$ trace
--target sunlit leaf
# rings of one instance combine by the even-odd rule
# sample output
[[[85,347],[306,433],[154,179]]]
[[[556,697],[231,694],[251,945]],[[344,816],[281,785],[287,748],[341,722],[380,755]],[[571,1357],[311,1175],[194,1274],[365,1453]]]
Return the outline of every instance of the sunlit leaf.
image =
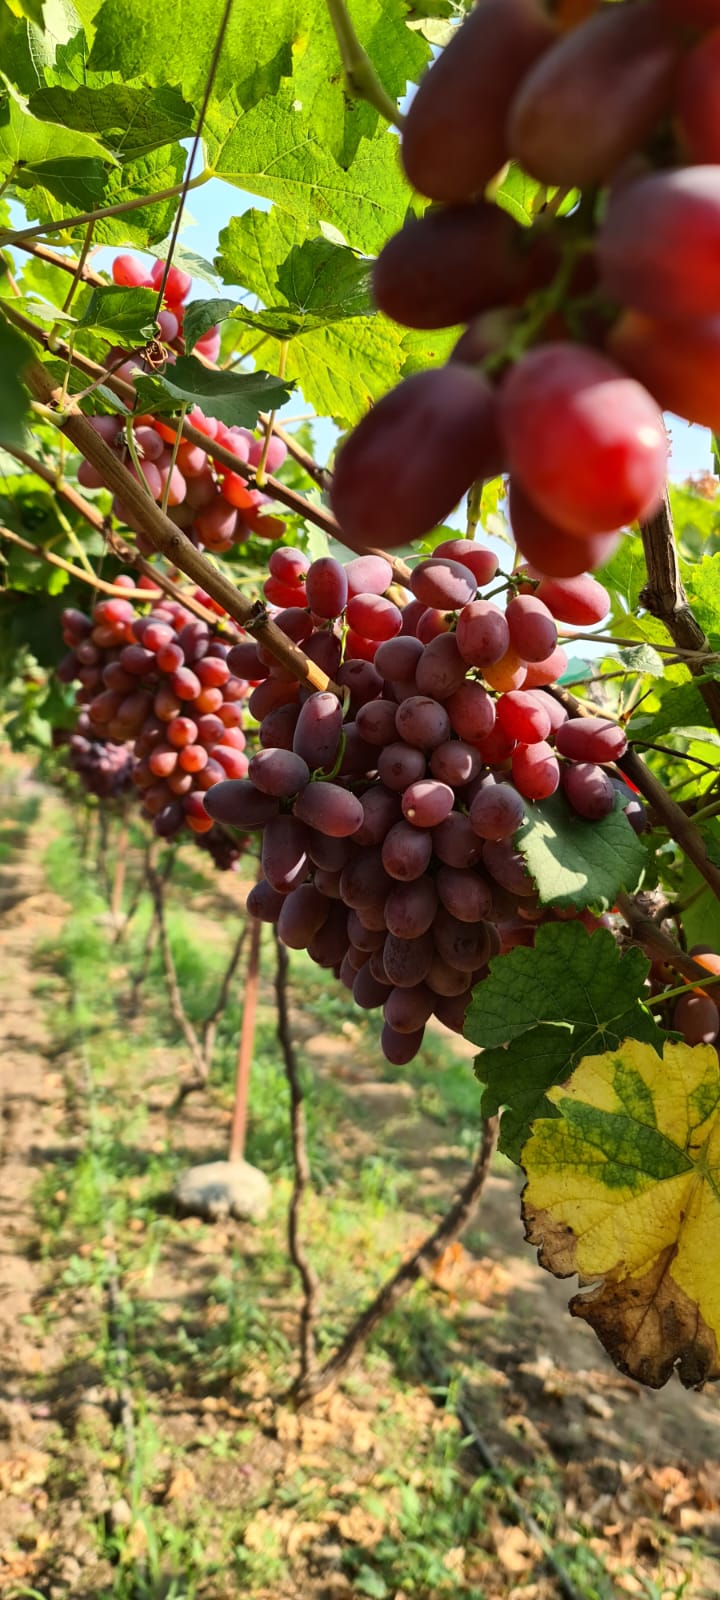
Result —
[[[715,1047],[666,1043],[661,1056],[652,1046],[630,1038],[612,1051],[582,1060],[566,1084],[547,1091],[558,1116],[537,1122],[521,1156],[528,1178],[523,1204],[527,1238],[539,1247],[539,1262],[557,1277],[578,1275],[581,1286],[595,1285],[572,1299],[569,1309],[591,1325],[618,1367],[638,1381],[658,1388],[676,1371],[686,1388],[720,1376],[720,1279],[715,1269],[720,1215],[720,1069]]]

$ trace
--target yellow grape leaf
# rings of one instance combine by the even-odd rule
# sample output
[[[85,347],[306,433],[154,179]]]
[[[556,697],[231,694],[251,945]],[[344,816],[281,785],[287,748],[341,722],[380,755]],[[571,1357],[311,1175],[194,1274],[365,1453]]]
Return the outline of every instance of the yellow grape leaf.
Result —
[[[617,1050],[582,1059],[566,1083],[546,1091],[559,1115],[536,1121],[521,1156],[528,1180],[522,1200],[527,1240],[538,1247],[538,1262],[557,1277],[578,1276],[581,1287],[593,1286],[572,1299],[569,1311],[590,1323],[619,1369],[648,1386],[661,1388],[675,1369],[686,1388],[720,1377],[720,1068],[715,1048],[666,1042],[662,1057],[650,1045],[627,1039]]]

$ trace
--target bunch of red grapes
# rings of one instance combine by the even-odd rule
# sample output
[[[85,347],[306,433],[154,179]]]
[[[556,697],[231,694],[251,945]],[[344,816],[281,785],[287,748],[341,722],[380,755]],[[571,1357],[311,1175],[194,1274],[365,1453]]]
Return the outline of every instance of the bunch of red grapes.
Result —
[[[86,712],[80,715],[75,730],[68,739],[68,765],[78,776],[86,792],[106,801],[116,799],[131,790],[135,759],[131,742],[112,743],[98,737]]]
[[[139,793],[142,809],[160,837],[171,838],[185,828],[206,839],[219,857],[239,854],[237,841],[222,843],[204,802],[208,789],[227,778],[242,778],[248,769],[242,707],[250,685],[232,673],[228,660],[232,644],[207,622],[197,619],[180,601],[160,594],[145,614],[139,613],[133,578],[122,575],[116,582],[128,595],[98,600],[90,616],[74,608],[63,611],[63,636],[71,651],[57,670],[62,682],[80,681],[77,699],[91,737],[133,752],[132,781]]]
[[[453,539],[413,570],[410,595],[393,589],[390,562],[370,554],[342,564],[328,556],[310,563],[300,551],[281,547],[271,554],[265,589],[279,627],[332,677],[344,695],[308,692],[264,648],[249,640],[234,645],[227,658],[230,671],[255,683],[247,706],[259,723],[259,748],[243,778],[217,784],[204,798],[208,813],[225,824],[262,831],[262,879],[248,896],[250,914],[276,923],[282,940],[336,973],[364,1008],[384,1008],[382,1047],[388,1060],[400,1066],[415,1056],[431,1013],[460,1032],[472,987],[484,977],[490,957],[533,939],[533,925],[545,917],[514,838],[529,804],[562,788],[581,828],[606,816],[620,801],[631,823],[644,827],[643,807],[610,769],[627,748],[623,729],[603,717],[571,720],[549,689],[566,668],[555,619],[596,623],[607,610],[607,594],[593,578],[533,582],[518,574],[505,612],[477,593],[496,573],[497,557],[482,544]]]
[[[717,0],[625,0],[606,6],[591,0],[480,0],[421,82],[403,125],[401,147],[407,177],[435,206],[388,241],[375,266],[376,305],[397,322],[416,329],[467,325],[445,367],[411,376],[366,415],[339,454],[332,497],[341,524],[352,540],[395,546],[419,537],[445,518],[473,482],[509,472],[509,511],[517,545],[538,572],[568,578],[606,562],[624,525],[652,516],[664,496],[667,448],[663,409],[716,429],[720,426],[720,15]],[[484,194],[510,160],[550,190],[533,227],[524,228]]]
[[[133,476],[144,483],[153,500],[164,505],[171,520],[199,547],[221,554],[254,534],[274,540],[282,535],[285,523],[266,512],[273,500],[259,488],[250,486],[240,474],[214,462],[200,446],[177,436],[177,426],[145,414],[132,417],[133,440],[139,468],[130,456],[125,462]],[[244,427],[229,427],[194,406],[187,419],[203,435],[231,451],[241,461],[256,469],[262,460],[266,471],[274,474],[282,465],[288,452],[284,442],[273,435],[267,442]],[[176,267],[170,267],[164,294],[165,308],[159,312],[158,322],[168,361],[183,351],[183,304],[193,284],[190,276]],[[113,261],[112,274],[116,285],[160,288],[165,263],[157,261],[149,273],[139,258],[122,254]],[[111,447],[124,455],[128,450],[123,419],[117,416],[100,415],[90,419],[92,426]],[[106,357],[117,375],[132,385],[138,370],[148,370],[143,351],[132,354],[112,348]],[[112,509],[120,521],[135,531],[137,544],[145,555],[154,551],[136,524],[131,511],[116,496]],[[212,328],[195,346],[195,352],[207,363],[214,363],[219,352],[219,332]],[[77,481],[85,488],[101,488],[103,479],[91,462],[81,462]]]

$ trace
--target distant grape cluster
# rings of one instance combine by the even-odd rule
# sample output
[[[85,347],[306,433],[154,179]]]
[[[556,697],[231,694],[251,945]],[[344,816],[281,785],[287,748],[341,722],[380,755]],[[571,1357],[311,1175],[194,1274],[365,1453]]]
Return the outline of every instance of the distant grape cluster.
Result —
[[[177,436],[177,426],[141,413],[132,419],[133,437],[138,466],[129,455],[123,418],[104,414],[89,419],[93,428],[114,449],[125,456],[128,469],[137,480],[144,482],[153,500],[164,505],[170,518],[199,548],[222,554],[253,533],[274,541],[284,533],[284,522],[266,512],[272,499],[258,487],[249,487],[242,475],[213,462],[201,447]],[[262,458],[269,474],[279,470],[287,456],[285,443],[274,435],[266,442],[244,427],[229,427],[193,406],[187,420],[209,439],[226,447],[243,462],[257,468]],[[184,303],[193,283],[188,274],[171,266],[165,290],[165,306],[157,318],[169,362],[182,350]],[[112,276],[117,285],[159,288],[165,263],[157,261],[149,274],[140,259],[122,254],[113,261]],[[134,357],[121,350],[111,349],[106,357],[117,375],[132,385],[138,370],[146,370],[142,351]],[[131,510],[115,497],[112,510],[121,522],[135,531],[138,547],[147,555],[154,550],[136,524]],[[193,348],[208,364],[216,361],[220,344],[218,329],[211,329]],[[78,482],[85,488],[101,488],[103,479],[92,463],[83,460],[78,470]]]
[[[86,792],[104,800],[116,799],[131,789],[135,759],[131,742],[113,743],[98,738],[87,713],[82,713],[68,741],[68,764],[79,778]]]
[[[126,754],[132,749],[132,781],[139,793],[142,809],[159,837],[172,838],[184,828],[199,836],[217,832],[203,800],[209,788],[227,778],[242,778],[248,770],[242,708],[250,685],[232,673],[228,660],[232,644],[178,601],[160,594],[145,614],[139,614],[133,578],[121,576],[116,582],[128,595],[98,600],[90,616],[76,609],[66,609],[62,616],[63,636],[71,651],[57,669],[62,682],[80,681],[77,702],[84,707],[83,722],[94,740],[105,740],[108,752],[114,744]],[[217,841],[218,856],[230,852]]]
[[[435,207],[411,221],[383,248],[373,272],[376,304],[395,321],[417,330],[467,325],[445,367],[411,375],[361,421],[339,453],[332,495],[337,516],[354,544],[397,546],[416,539],[444,519],[473,482],[509,473],[509,511],[517,546],[536,571],[557,578],[574,577],[607,561],[624,525],[652,516],[663,499],[667,453],[663,409],[717,430],[720,417],[720,12],[714,0],[628,0],[607,6],[563,0],[551,7],[534,0],[480,0],[421,82],[405,119],[400,150],[408,179]],[[532,227],[524,227],[484,194],[510,161],[548,188]]]
[[[505,611],[478,594],[494,577],[498,561],[490,549],[472,541],[450,540],[413,570],[409,593],[392,589],[392,567],[383,557],[367,554],[342,564],[328,555],[310,563],[298,549],[280,548],[271,553],[265,591],[279,628],[334,680],[343,695],[309,692],[261,646],[247,639],[233,646],[226,660],[230,672],[255,684],[247,706],[259,723],[259,747],[244,776],[216,784],[205,797],[206,811],[219,822],[262,832],[262,878],[248,896],[250,914],[276,923],[281,940],[337,974],[363,1008],[384,1008],[383,1051],[393,1064],[407,1063],[417,1052],[430,1014],[460,1032],[472,986],[484,977],[490,957],[533,939],[533,924],[542,919],[533,882],[513,841],[530,803],[562,789],[579,820],[600,821],[621,801],[633,826],[644,827],[643,807],[610,769],[627,747],[623,728],[602,717],[572,720],[549,691],[566,666],[555,619],[596,623],[607,613],[607,592],[592,578],[530,582],[520,573]]]

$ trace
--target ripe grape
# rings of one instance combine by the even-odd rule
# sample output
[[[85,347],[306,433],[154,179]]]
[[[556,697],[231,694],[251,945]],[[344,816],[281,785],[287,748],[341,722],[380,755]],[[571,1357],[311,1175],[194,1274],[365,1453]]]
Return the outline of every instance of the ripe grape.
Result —
[[[334,783],[323,781],[308,784],[299,795],[293,806],[293,815],[302,822],[332,837],[345,838],[356,832],[363,820],[363,811],[359,799],[349,791]]]
[[[492,730],[495,719],[495,704],[482,685],[467,679],[444,703],[450,718],[453,729],[460,737],[473,743],[486,737]]]
[[[676,85],[674,99],[674,113],[679,136],[690,161],[697,163],[720,163],[720,117],[717,91],[720,74],[720,28],[716,29],[698,42],[685,56]],[[720,10],[715,20],[720,22]]]
[[[401,806],[398,794],[393,792],[381,783],[374,785],[360,797],[363,811],[363,821],[353,838],[358,845],[381,845],[386,833],[401,816]]]
[[[518,594],[508,602],[505,614],[510,636],[510,644],[526,662],[538,662],[547,658],[557,645],[557,630],[553,616],[546,605],[535,595]]]
[[[709,994],[691,993],[680,996],[673,1007],[672,1027],[682,1034],[687,1044],[692,1046],[713,1043],[717,1037],[720,1026],[720,1012]]]
[[[248,776],[257,789],[268,795],[284,798],[292,797],[301,791],[310,781],[310,770],[306,762],[294,752],[280,748],[264,748],[253,757],[249,765]]]
[[[353,596],[348,601],[346,611],[346,619],[350,627],[364,637],[373,641],[382,642],[394,638],[399,632],[402,625],[401,611],[389,600],[384,597],[367,593]]]
[[[492,911],[492,897],[490,888],[485,878],[476,872],[442,865],[438,870],[435,881],[437,895],[447,911],[459,921],[473,923],[484,920]]]
[[[542,703],[538,703],[531,693],[520,691],[512,691],[500,696],[496,703],[496,717],[500,726],[510,739],[529,744],[547,739],[551,729],[551,720]]]
[[[516,479],[510,480],[509,501],[510,520],[518,548],[528,561],[539,571],[552,577],[567,578],[578,576],[588,570],[604,565],[612,555],[621,537],[618,533],[598,534],[581,538],[565,531],[541,512],[524,493]],[[622,361],[622,352],[616,349],[615,353]]]
[[[608,341],[613,354],[652,394],[662,408],[713,430],[720,430],[720,316],[697,321],[680,323],[627,311],[612,328]]]
[[[392,988],[386,995],[383,1012],[385,1021],[395,1034],[410,1034],[422,1029],[432,1012],[434,997],[427,985],[421,983],[411,988]]]
[[[391,1065],[400,1066],[408,1064],[418,1053],[422,1044],[424,1033],[423,1027],[407,1032],[399,1032],[385,1022],[381,1034],[381,1049],[386,1059]]]
[[[378,773],[387,789],[401,793],[411,784],[425,775],[426,761],[424,752],[402,741],[394,741],[380,751],[377,764]]]
[[[598,10],[593,17],[555,43],[525,75],[512,105],[507,131],[510,152],[526,171],[545,184],[583,188],[606,180],[635,147],[643,145],[669,106],[680,48],[651,6],[621,6]]]
[[[557,790],[560,780],[560,768],[550,745],[543,741],[529,744],[520,742],[512,753],[511,766],[513,780],[520,794],[528,799],[536,801],[548,798]]]
[[[469,822],[474,833],[482,839],[495,841],[510,838],[518,830],[525,818],[525,808],[520,793],[508,783],[497,783],[480,789],[472,801],[469,813]]]
[[[482,858],[482,847],[468,817],[457,811],[452,811],[447,818],[432,831],[432,847],[441,862],[453,868],[463,868],[472,866]]]
[[[454,788],[461,788],[478,775],[482,768],[481,758],[474,746],[461,740],[453,740],[437,747],[432,753],[430,760],[430,767],[433,777]]]
[[[444,557],[433,556],[419,563],[411,575],[410,584],[412,591],[426,606],[447,610],[459,609],[474,597],[477,587],[472,572],[460,562]]]
[[[454,805],[454,793],[450,786],[435,779],[422,779],[409,785],[405,790],[402,801],[403,816],[415,827],[421,829],[432,828],[438,825],[448,816]]]
[[[400,988],[414,988],[426,978],[434,955],[433,935],[427,932],[418,937],[408,938],[399,937],[391,933],[387,935],[383,949],[383,965],[390,984]]]
[[[401,702],[396,713],[396,729],[399,737],[408,744],[427,751],[431,750],[449,738],[451,729],[448,714],[444,707],[435,700],[425,696],[413,695]]]
[[[384,904],[384,917],[388,931],[401,939],[414,939],[419,937],[431,927],[438,906],[438,893],[432,879],[424,876],[407,883],[396,883],[389,892]]]
[[[516,90],[530,67],[550,44],[555,34],[551,21],[533,0],[481,0],[425,75],[406,115],[401,142],[402,158],[410,183],[430,199],[448,202],[464,201],[480,193],[508,158],[505,128],[507,114]]]
[[[382,980],[373,974],[369,960],[356,973],[352,988],[353,999],[361,1008],[370,1010],[383,1005],[391,987],[388,980]]]
[[[458,649],[465,662],[472,666],[486,666],[500,661],[510,646],[508,625],[504,615],[493,603],[483,600],[475,600],[465,605],[458,618],[456,637]]]
[[[247,779],[220,781],[205,798],[206,810],[213,820],[251,829],[262,827],[278,815],[279,803],[276,798],[264,795]]]
[[[495,394],[482,372],[459,365],[413,374],[378,402],[353,431],[338,453],[331,492],[332,507],[345,534],[354,547],[364,548],[370,531],[385,547],[394,548],[419,538],[444,520],[476,477],[493,476],[502,464],[495,426]]]
[[[454,634],[445,632],[434,638],[425,648],[418,662],[415,675],[415,683],[419,693],[444,701],[460,689],[465,682],[466,665],[460,653]]]
[[[340,616],[347,602],[348,584],[344,568],[341,563],[331,557],[327,556],[314,561],[307,570],[306,575],[305,590],[307,603],[313,613],[320,617],[330,619]]]
[[[311,695],[300,709],[293,738],[293,749],[307,764],[311,770],[330,768],[336,756],[342,729],[342,709],[335,695],[324,692]]]
[[[498,559],[494,552],[489,548],[471,540],[458,538],[445,541],[435,546],[434,557],[447,557],[469,568],[475,578],[477,587],[482,587],[492,580],[498,570]]]
[[[304,949],[323,925],[329,912],[328,901],[312,883],[305,883],[290,891],[283,899],[277,918],[278,934],[285,944],[294,949]]]
[[[615,789],[611,779],[601,766],[586,762],[574,762],[562,768],[562,786],[569,802],[575,812],[580,816],[592,821],[600,821],[612,811],[615,803]]]
[[[265,824],[262,837],[262,865],[265,876],[274,888],[283,893],[298,887],[307,874],[308,861],[306,849],[307,831],[302,822],[294,816],[276,815]],[[212,815],[212,808],[208,804],[208,809]]]
[[[604,287],[613,298],[651,316],[666,317],[671,309],[674,320],[710,317],[720,313],[720,285],[716,266],[720,249],[720,164],[708,164],[655,173],[620,186],[612,195],[598,239],[598,259]]]
[[[499,421],[510,468],[533,503],[568,533],[583,538],[612,530],[654,512],[663,497],[667,462],[667,435],[660,410],[645,389],[603,356],[577,345],[559,343],[536,346],[518,361],[504,381],[500,394]]]
[[[345,564],[345,571],[348,584],[348,593],[350,598],[360,594],[370,594],[383,595],[393,582],[393,573],[391,565],[384,557],[372,554],[357,557]]]
[[[601,765],[614,762],[623,755],[627,747],[627,739],[622,727],[601,717],[590,716],[570,719],[559,728],[555,736],[556,748],[560,754],[580,763],[595,763]]]
[[[565,580],[543,578],[538,587],[537,594],[557,620],[578,627],[594,626],[606,617],[610,608],[610,598],[603,586],[588,575]]]
[[[404,819],[394,824],[387,833],[382,848],[382,864],[385,870],[391,877],[400,881],[408,882],[418,878],[426,872],[432,852],[433,841],[429,832],[413,826]]]
[[[522,232],[508,214],[483,201],[436,211],[429,210],[422,218],[413,218],[387,242],[374,264],[372,285],[375,302],[384,315],[405,326],[422,329],[451,327],[524,292],[528,278],[524,257],[516,246]]]
[[[396,728],[395,723],[397,703],[384,699],[375,699],[367,702],[359,707],[356,716],[356,726],[363,739],[372,746],[385,746],[389,742],[394,741]]]

